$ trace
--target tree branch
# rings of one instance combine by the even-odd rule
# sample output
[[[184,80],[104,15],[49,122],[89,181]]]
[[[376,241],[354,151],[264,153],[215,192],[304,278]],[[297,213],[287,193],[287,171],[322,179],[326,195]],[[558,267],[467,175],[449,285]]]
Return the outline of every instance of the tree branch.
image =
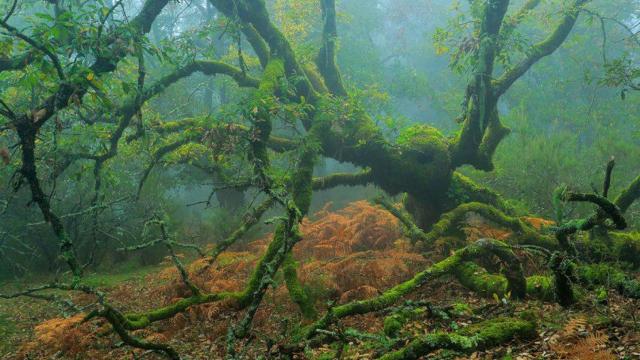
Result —
[[[337,186],[355,186],[366,185],[369,183],[373,182],[371,170],[366,170],[356,173],[337,173],[322,177],[317,177],[313,179],[312,184],[313,190],[324,190],[336,187]]]
[[[335,0],[320,0],[322,11],[324,25],[322,35],[322,46],[316,59],[316,63],[320,72],[325,80],[328,89],[335,95],[343,97],[348,95],[344,87],[340,73],[336,63],[336,52],[337,32],[336,19]]]
[[[528,52],[530,55],[512,68],[508,70],[499,78],[494,83],[494,94],[498,97],[506,92],[506,91],[512,84],[529,70],[529,68],[541,59],[553,53],[566,39],[576,23],[581,7],[590,0],[575,0],[564,16],[560,23],[550,35],[544,40],[532,46]]]

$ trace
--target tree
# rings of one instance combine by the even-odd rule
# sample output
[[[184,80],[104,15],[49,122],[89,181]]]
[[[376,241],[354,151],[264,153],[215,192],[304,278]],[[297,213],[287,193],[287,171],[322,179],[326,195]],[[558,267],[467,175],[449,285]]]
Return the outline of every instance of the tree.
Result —
[[[464,93],[457,134],[449,138],[433,127],[418,124],[403,130],[393,142],[362,105],[352,97],[336,62],[338,38],[335,0],[320,0],[322,17],[321,44],[314,57],[303,56],[271,19],[267,4],[261,0],[209,0],[226,19],[223,32],[230,33],[236,66],[201,52],[193,37],[185,36],[178,52],[172,46],[151,44],[147,36],[160,13],[169,5],[169,0],[146,0],[134,18],[115,20],[113,13],[123,2],[107,6],[97,1],[98,14],[74,13],[79,8],[55,6],[55,17],[42,15],[41,29],[21,30],[9,23],[18,3],[14,0],[0,23],[14,49],[22,42],[28,47],[0,60],[0,72],[13,72],[35,67],[45,78],[39,101],[29,105],[18,96],[2,102],[3,130],[15,134],[20,151],[17,188],[27,184],[33,200],[58,239],[60,251],[74,278],[67,284],[56,284],[36,290],[56,288],[86,292],[96,296],[101,307],[90,316],[106,318],[127,345],[162,351],[174,359],[179,355],[167,345],[144,342],[128,332],[168,318],[192,306],[230,298],[246,311],[242,320],[228,331],[228,354],[235,356],[236,340],[246,337],[255,314],[275,274],[283,268],[291,296],[307,317],[315,316],[308,295],[299,286],[290,251],[301,238],[297,227],[309,210],[314,190],[335,186],[373,183],[390,195],[408,193],[407,208],[417,223],[412,231],[447,231],[442,214],[465,213],[469,207],[510,224],[529,236],[536,245],[564,251],[552,257],[558,295],[562,304],[570,304],[572,271],[567,269],[568,235],[613,221],[617,230],[627,227],[621,214],[640,193],[637,180],[614,202],[600,195],[559,192],[558,201],[591,202],[600,207],[597,213],[581,222],[567,224],[556,233],[559,246],[503,213],[507,210],[497,194],[478,186],[456,171],[467,164],[483,171],[492,171],[494,153],[510,130],[501,123],[498,101],[535,64],[558,49],[569,36],[587,0],[567,0],[554,28],[540,41],[528,47],[523,57],[509,66],[498,66],[509,35],[527,13],[535,10],[540,1],[530,0],[511,12],[509,0],[472,1],[474,17],[471,46],[465,55],[473,68]],[[216,175],[228,188],[257,189],[264,197],[262,204],[250,210],[245,223],[211,251],[209,263],[238,239],[270,208],[276,206],[283,212],[268,248],[242,293],[206,294],[192,284],[172,249],[178,245],[165,230],[166,220],[156,217],[147,224],[160,227],[163,241],[170,253],[192,295],[166,307],[143,313],[123,314],[106,300],[103,293],[82,284],[83,267],[68,233],[42,185],[42,164],[47,157],[38,155],[40,135],[54,137],[78,121],[108,129],[107,137],[91,139],[85,144],[67,144],[61,160],[57,160],[50,171],[54,180],[77,161],[89,161],[93,164],[94,186],[90,212],[103,204],[102,179],[105,167],[116,159],[123,142],[145,144],[149,138],[159,141],[138,185],[138,196],[150,172],[166,155],[183,152],[192,164]],[[174,122],[145,120],[144,105],[173,84],[196,73],[225,76],[248,90],[225,120],[190,114]],[[334,309],[312,326],[308,338],[337,318],[384,308],[429,278],[440,275],[483,254],[493,254],[506,261],[515,257],[498,242],[485,241],[458,251],[448,262],[440,263],[379,297]],[[312,174],[322,156],[363,168],[361,173],[331,175],[318,179]],[[515,266],[505,274],[506,287],[522,298],[527,292],[521,267]],[[177,65],[148,86],[147,74],[150,63]],[[109,116],[84,117],[81,112],[94,106]],[[245,165],[250,169],[231,181],[226,173]],[[127,66],[134,69],[123,82],[113,76]],[[283,158],[289,165],[286,174],[276,164]],[[246,55],[245,46],[250,45],[256,61]],[[286,131],[275,132],[276,125],[285,125]],[[197,162],[189,151],[200,153]],[[425,240],[434,234],[421,234]]]

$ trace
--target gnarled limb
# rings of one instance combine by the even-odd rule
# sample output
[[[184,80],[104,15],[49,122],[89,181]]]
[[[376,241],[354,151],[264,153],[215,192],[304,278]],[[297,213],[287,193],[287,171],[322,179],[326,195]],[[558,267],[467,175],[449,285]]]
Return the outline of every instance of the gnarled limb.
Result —
[[[434,224],[431,231],[427,233],[427,245],[431,244],[439,238],[444,236],[449,233],[458,231],[457,225],[463,221],[468,213],[477,213],[488,220],[505,227],[514,232],[513,243],[522,244],[539,245],[549,249],[556,248],[555,242],[552,238],[539,233],[530,225],[518,218],[509,216],[492,206],[481,203],[472,202],[464,204],[445,214],[441,218],[436,224]]]
[[[331,308],[321,319],[304,329],[303,336],[305,340],[314,337],[317,329],[325,329],[337,320],[349,316],[364,314],[384,309],[392,305],[401,298],[421,286],[426,282],[448,274],[454,274],[457,268],[462,264],[487,254],[493,254],[504,257],[510,250],[509,246],[496,240],[482,239],[455,252],[447,258],[418,273],[411,279],[395,286],[376,297],[352,302]],[[513,275],[514,283],[512,287],[520,292],[524,278],[517,278]]]
[[[555,229],[555,236],[562,248],[570,251],[569,236],[579,231],[588,231],[599,225],[603,225],[606,218],[611,219],[614,223],[616,229],[621,230],[627,228],[627,223],[620,210],[615,204],[604,197],[596,194],[588,194],[568,192],[564,189],[555,194],[562,201],[585,202],[593,203],[599,207],[599,211],[588,217],[581,219],[573,220],[566,223]]]
[[[529,70],[530,67],[541,59],[553,53],[566,39],[573,28],[580,12],[581,7],[590,0],[574,0],[558,25],[548,37],[542,41],[532,46],[528,52],[528,56],[512,68],[508,70],[497,79],[493,84],[495,96],[499,96],[505,93],[512,84]]]
[[[117,311],[109,305],[105,304],[105,309],[96,314],[109,321],[115,331],[124,343],[130,346],[141,349],[158,351],[163,353],[173,360],[179,360],[180,356],[175,349],[168,345],[160,343],[156,343],[145,341],[134,336],[129,333],[125,325],[127,321],[119,311]]]
[[[247,40],[251,45],[259,60],[262,67],[265,68],[270,58],[269,48],[262,36],[258,33],[253,25],[245,23],[243,23],[241,29]]]
[[[417,359],[436,350],[445,349],[458,351],[468,353],[485,349],[496,346],[516,338],[523,339],[531,339],[537,336],[535,321],[519,318],[500,317],[474,324],[452,333],[438,332],[433,333],[416,338],[406,346],[400,350],[388,353],[380,358],[386,360]]]
[[[453,164],[457,167],[467,163],[484,170],[491,170],[493,166],[480,156],[480,149],[490,138],[490,150],[495,148],[502,138],[508,133],[499,121],[496,106],[498,98],[493,91],[491,81],[494,70],[494,65],[497,53],[499,33],[509,4],[509,0],[490,0],[483,3],[482,12],[482,18],[479,31],[479,48],[476,55],[478,63],[474,71],[473,78],[468,85],[467,90],[469,101],[465,110],[466,114],[460,132],[452,144],[451,149]],[[495,137],[486,136],[491,133],[501,136]],[[492,130],[487,133],[488,129]]]

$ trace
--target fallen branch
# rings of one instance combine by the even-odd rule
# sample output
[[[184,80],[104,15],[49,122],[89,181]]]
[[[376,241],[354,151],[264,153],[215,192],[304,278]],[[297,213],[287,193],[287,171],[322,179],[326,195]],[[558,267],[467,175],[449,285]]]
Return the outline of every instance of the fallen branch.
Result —
[[[535,321],[520,318],[504,317],[494,319],[487,320],[467,327],[452,333],[437,332],[418,337],[410,342],[409,344],[400,350],[383,355],[380,359],[385,360],[417,359],[434,351],[442,349],[452,350],[469,353],[486,349],[496,346],[516,338],[523,339],[531,339],[537,336]]]

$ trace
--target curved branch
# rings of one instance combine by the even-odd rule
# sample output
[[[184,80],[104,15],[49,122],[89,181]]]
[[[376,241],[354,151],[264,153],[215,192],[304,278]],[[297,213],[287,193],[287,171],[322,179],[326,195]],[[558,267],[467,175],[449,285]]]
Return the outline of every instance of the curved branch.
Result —
[[[596,194],[590,194],[567,192],[563,197],[563,201],[576,202],[589,202],[596,205],[614,222],[616,229],[621,230],[625,229],[627,227],[627,223],[620,210],[616,205],[604,197]],[[582,230],[589,230],[589,228],[579,229]]]
[[[531,226],[518,218],[507,215],[498,209],[492,206],[483,203],[471,202],[459,206],[453,210],[443,215],[439,221],[433,225],[432,230],[427,235],[428,244],[432,243],[438,239],[452,232],[458,231],[458,224],[463,221],[468,213],[477,213],[488,220],[498,224],[507,228],[515,233],[514,243],[521,244],[540,245],[546,248],[552,249],[558,246],[554,242],[550,237],[541,235]]]
[[[296,58],[294,52],[289,42],[282,33],[271,21],[264,1],[258,1],[238,2],[234,0],[209,0],[216,8],[226,16],[233,19],[239,18],[245,24],[249,24],[253,26],[257,32],[268,45],[270,49],[271,56],[276,55],[284,60],[284,66],[287,76],[292,78],[297,77],[295,84],[297,96],[303,96],[313,102],[318,97],[306,75]],[[309,127],[310,123],[304,124]]]
[[[258,33],[253,25],[244,23],[246,24],[242,24],[242,28],[241,30],[245,36],[247,40],[251,45],[259,60],[262,67],[265,68],[270,58],[270,55],[268,46],[264,40],[259,33]]]
[[[529,68],[541,59],[553,53],[566,39],[576,23],[581,7],[590,0],[575,0],[564,16],[560,23],[550,35],[544,40],[532,46],[528,52],[530,55],[514,67],[506,72],[498,79],[493,84],[494,90],[494,94],[498,97],[506,92],[506,91],[512,84],[529,70]]]

